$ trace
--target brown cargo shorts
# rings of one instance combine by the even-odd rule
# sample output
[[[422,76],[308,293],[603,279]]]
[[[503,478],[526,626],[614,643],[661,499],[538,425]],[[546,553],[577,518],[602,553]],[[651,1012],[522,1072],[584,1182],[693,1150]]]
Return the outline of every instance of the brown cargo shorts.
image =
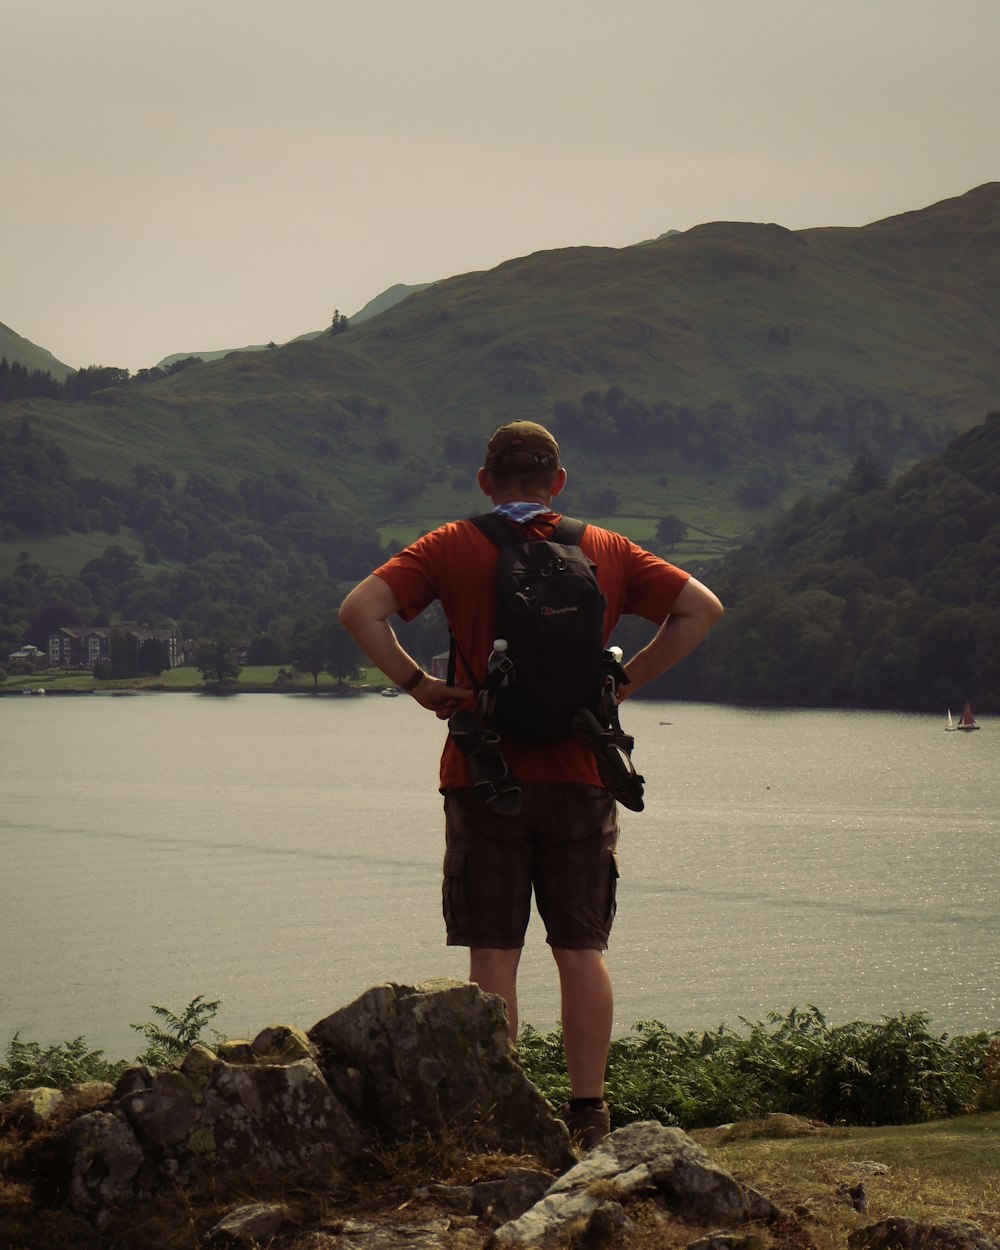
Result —
[[[603,787],[578,783],[522,782],[522,813],[512,816],[494,813],[471,787],[445,790],[446,853],[444,862],[443,905],[448,944],[491,949],[522,948],[530,917],[532,893],[545,928],[547,943],[557,949],[606,949],[616,909],[618,820],[616,804]]]

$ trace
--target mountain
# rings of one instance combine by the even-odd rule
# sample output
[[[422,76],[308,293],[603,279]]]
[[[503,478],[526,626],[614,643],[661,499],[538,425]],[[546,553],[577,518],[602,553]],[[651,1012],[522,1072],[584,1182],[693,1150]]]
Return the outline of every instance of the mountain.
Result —
[[[490,430],[506,418],[533,417],[554,422],[580,483],[598,482],[609,467],[629,473],[628,487],[641,511],[665,510],[659,480],[714,482],[731,499],[741,473],[758,462],[778,473],[775,500],[842,476],[864,439],[896,470],[930,452],[995,406],[1000,384],[995,328],[1000,294],[1000,184],[993,182],[954,199],[863,227],[790,231],[777,225],[719,222],[625,249],[578,247],[538,253],[436,283],[345,332],[215,361],[167,379],[92,396],[84,410],[38,401],[31,406],[36,429],[50,431],[87,470],[127,474],[132,463],[153,458],[184,470],[205,464],[226,479],[256,462],[300,467],[307,479],[369,515],[445,515],[470,496],[429,479],[444,465],[468,472]],[[408,465],[408,498],[399,499],[400,469]],[[116,466],[107,464],[108,440],[116,447]]]
[[[155,380],[127,380],[72,403],[40,399],[0,404],[0,625],[15,638],[46,599],[73,601],[89,620],[117,611],[136,621],[183,615],[195,631],[222,617],[249,631],[302,612],[378,563],[383,552],[443,519],[470,514],[482,501],[474,480],[487,436],[500,422],[526,416],[552,424],[571,475],[563,500],[567,512],[607,522],[650,546],[663,519],[681,539],[667,554],[711,579],[722,574],[725,556],[799,498],[817,500],[851,482],[862,451],[891,481],[976,426],[1000,403],[1000,367],[995,330],[1000,312],[1000,183],[991,183],[950,200],[862,227],[790,231],[774,224],[716,222],[622,249],[578,247],[542,252],[431,284],[343,331],[196,365]],[[823,584],[826,557],[803,565],[804,584]],[[897,574],[874,572],[898,596]]]
[[[392,307],[414,292],[426,289],[429,284],[408,285],[396,284],[371,300],[358,312],[349,318],[350,324],[355,325],[374,316]],[[261,344],[220,350],[175,353],[159,361],[156,368],[165,369],[179,361],[196,357],[204,362],[222,359],[233,352],[241,353],[267,351],[272,345]],[[309,341],[322,336],[327,330],[321,330],[306,333],[296,337],[293,342]]]
[[[32,372],[36,371],[47,372],[59,381],[63,381],[72,371],[71,367],[59,361],[48,351],[27,340],[5,325],[0,322],[0,359],[6,358],[9,364],[20,363],[23,367]]]
[[[366,304],[361,310],[350,317],[351,324],[356,325],[384,312],[399,303],[410,295],[427,289],[431,283],[409,285],[396,284],[384,291]]]

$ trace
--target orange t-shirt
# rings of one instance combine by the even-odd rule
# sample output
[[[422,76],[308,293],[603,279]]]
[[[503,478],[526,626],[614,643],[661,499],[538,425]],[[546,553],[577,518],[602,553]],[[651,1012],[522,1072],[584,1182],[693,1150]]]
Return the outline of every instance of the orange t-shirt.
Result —
[[[495,634],[495,585],[498,548],[470,521],[457,521],[431,531],[374,571],[389,585],[401,605],[399,615],[408,622],[435,600],[439,599],[461,653],[484,672]],[[606,643],[622,614],[638,615],[659,626],[666,618],[690,575],[615,533],[588,524],[579,545],[596,567],[598,582],[608,601],[605,620]],[[601,784],[593,757],[578,741],[571,738],[541,743],[504,739],[503,754],[511,770],[524,781],[565,781]],[[441,789],[472,785],[466,758],[448,737],[441,759]],[[561,516],[548,511],[522,524],[509,522],[527,538],[548,538]],[[459,659],[457,684],[474,686]]]

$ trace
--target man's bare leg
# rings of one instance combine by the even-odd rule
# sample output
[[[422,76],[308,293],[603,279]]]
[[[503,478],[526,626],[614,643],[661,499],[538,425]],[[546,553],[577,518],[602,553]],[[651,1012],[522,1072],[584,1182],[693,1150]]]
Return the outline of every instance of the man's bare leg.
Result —
[[[613,1020],[613,990],[610,975],[601,950],[553,950],[560,977],[565,1058],[574,1098],[599,1098],[603,1096],[604,1081]]]
[[[484,991],[501,996],[506,1001],[511,1041],[516,1040],[518,1028],[518,1011],[516,981],[521,949],[472,948],[470,952],[470,979]]]

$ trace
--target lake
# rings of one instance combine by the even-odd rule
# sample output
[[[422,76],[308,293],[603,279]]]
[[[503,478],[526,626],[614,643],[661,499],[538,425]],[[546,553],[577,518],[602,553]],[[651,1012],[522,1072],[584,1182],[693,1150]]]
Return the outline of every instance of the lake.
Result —
[[[376,983],[465,976],[467,953],[445,947],[440,910],[441,800],[434,787],[443,727],[408,698],[167,694],[0,699],[0,1046],[14,1034],[48,1044],[81,1035],[112,1057],[132,1057],[144,1042],[129,1026],[152,1019],[151,1003],[180,1011],[196,994],[223,1000],[215,1025],[229,1036],[246,1036],[275,1021],[308,1027]],[[944,733],[945,717],[846,711],[783,711],[635,701],[623,708],[624,725],[636,738],[635,762],[647,781],[644,813],[622,812],[620,906],[608,958],[616,986],[616,1032],[653,1017],[678,1030],[710,1028],[814,1003],[833,1023],[924,1010],[936,1032],[1000,1028],[1000,759],[1000,731],[988,723],[978,733]],[[535,916],[522,963],[521,1019],[548,1030],[558,1017],[554,968]]]

